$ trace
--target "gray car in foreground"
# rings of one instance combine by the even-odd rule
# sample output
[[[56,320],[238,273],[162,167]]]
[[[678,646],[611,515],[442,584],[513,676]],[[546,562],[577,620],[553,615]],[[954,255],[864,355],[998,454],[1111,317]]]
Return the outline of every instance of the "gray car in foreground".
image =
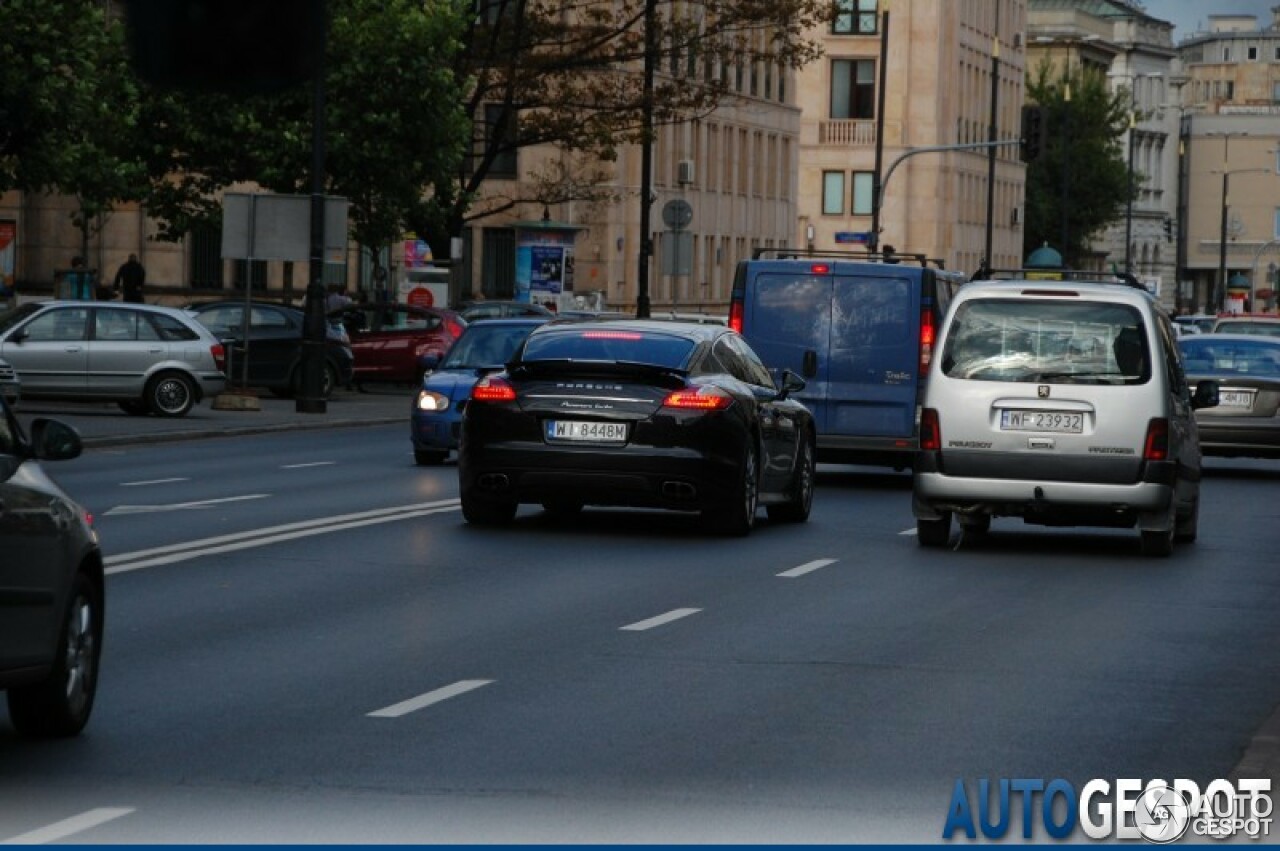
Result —
[[[202,398],[222,391],[226,382],[223,344],[197,321],[176,309],[153,305],[106,302],[53,301],[24,304],[0,314],[0,357],[14,368],[21,381],[23,398],[115,401],[128,413],[173,417],[185,415]]]
[[[104,579],[102,555],[85,511],[65,494],[44,472],[39,462],[72,459],[81,453],[81,440],[73,428],[57,421],[41,418],[34,419],[29,439],[0,395],[0,690],[6,690],[10,719],[21,734],[37,736],[71,736],[81,731],[90,716],[95,696],[103,631]]]

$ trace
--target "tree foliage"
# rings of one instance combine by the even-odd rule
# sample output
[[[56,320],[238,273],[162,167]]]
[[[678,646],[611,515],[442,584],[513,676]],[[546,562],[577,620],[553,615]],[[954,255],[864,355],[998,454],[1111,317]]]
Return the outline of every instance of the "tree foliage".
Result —
[[[75,220],[86,240],[89,229],[118,202],[139,199],[147,184],[138,123],[139,89],[130,68],[122,23],[105,14],[103,5],[89,0],[5,0],[0,3],[0,167],[0,190],[55,191],[78,198]]]
[[[1027,80],[1027,100],[1043,105],[1047,111],[1047,145],[1036,160],[1028,164],[1024,240],[1024,256],[1046,243],[1059,249],[1067,266],[1078,266],[1090,248],[1091,239],[1123,215],[1131,194],[1127,158],[1119,142],[1128,126],[1130,97],[1126,90],[1110,91],[1103,73],[1091,67],[1055,74],[1047,59],[1034,70]],[[1067,245],[1061,245],[1065,225]]]
[[[349,199],[353,238],[363,245],[379,248],[399,238],[410,223],[422,217],[425,193],[439,182],[446,182],[462,155],[468,126],[459,108],[461,93],[449,66],[462,24],[461,8],[447,0],[332,0],[324,66],[325,118],[325,191]],[[219,217],[215,191],[249,180],[275,192],[308,194],[311,188],[313,88],[306,85],[277,94],[249,96],[153,89],[145,110],[152,132],[152,173],[155,178],[149,210],[166,222],[164,236],[176,239],[199,223],[213,224]]]
[[[707,115],[744,80],[752,91],[767,63],[775,77],[782,68],[798,68],[818,57],[821,46],[805,34],[831,19],[836,6],[822,0],[657,0],[653,41],[659,48],[653,97],[646,99],[642,70],[646,51],[645,0],[482,0],[462,37],[453,65],[456,79],[469,81],[463,110],[475,123],[472,153],[459,165],[452,185],[436,184],[430,218],[422,229],[439,239],[458,234],[467,220],[505,210],[523,202],[551,203],[600,199],[603,171],[590,165],[612,161],[619,146],[642,141],[645,107],[651,107],[655,127]],[[485,195],[486,204],[472,208],[483,183],[494,174],[494,165],[509,161],[516,152],[539,144],[559,147],[564,155],[549,171],[519,174],[531,191],[526,197]]]

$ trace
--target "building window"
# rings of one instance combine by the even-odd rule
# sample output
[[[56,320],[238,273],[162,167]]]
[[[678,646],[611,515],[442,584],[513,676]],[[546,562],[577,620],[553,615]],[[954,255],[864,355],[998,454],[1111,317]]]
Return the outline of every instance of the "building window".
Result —
[[[1258,58],[1258,48],[1255,46],[1248,46],[1247,49],[1247,59],[1250,61],[1256,61]]]
[[[1273,104],[1280,104],[1280,81],[1273,82],[1272,98]]]
[[[853,172],[853,195],[852,212],[856,215],[871,215],[873,210],[874,177],[872,172]]]
[[[837,14],[832,26],[832,33],[837,34],[873,34],[877,33],[878,17],[876,9],[877,0],[837,0]]]
[[[1229,46],[1224,46],[1222,50],[1222,62],[1231,62],[1231,51]]]
[[[1273,230],[1273,239],[1280,239],[1280,208],[1276,208],[1274,217]]]
[[[830,117],[834,119],[869,119],[874,117],[875,83],[875,60],[847,60],[837,59],[832,62]]]
[[[478,158],[492,152],[493,158],[487,177],[511,179],[517,176],[516,113],[500,104],[485,104],[484,109],[484,117],[480,150],[475,153]]]
[[[845,173],[841,171],[823,171],[822,210],[823,215],[842,215],[844,210]]]

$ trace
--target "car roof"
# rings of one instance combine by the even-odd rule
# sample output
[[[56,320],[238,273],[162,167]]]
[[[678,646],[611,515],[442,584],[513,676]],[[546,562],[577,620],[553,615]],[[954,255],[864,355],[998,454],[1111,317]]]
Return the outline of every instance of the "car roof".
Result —
[[[554,317],[535,315],[527,316],[513,316],[480,318],[470,321],[467,325],[468,330],[475,327],[509,327],[534,326],[548,323],[554,320]]]
[[[979,296],[1034,297],[1077,296],[1094,300],[1121,302],[1134,305],[1156,306],[1155,298],[1145,289],[1116,281],[1102,280],[1074,280],[1003,279],[972,281],[961,287],[956,296],[957,301]]]
[[[1223,332],[1208,332],[1179,338],[1178,343],[1211,344],[1224,341],[1231,342],[1245,342],[1256,345],[1280,347],[1280,337],[1271,335]]]

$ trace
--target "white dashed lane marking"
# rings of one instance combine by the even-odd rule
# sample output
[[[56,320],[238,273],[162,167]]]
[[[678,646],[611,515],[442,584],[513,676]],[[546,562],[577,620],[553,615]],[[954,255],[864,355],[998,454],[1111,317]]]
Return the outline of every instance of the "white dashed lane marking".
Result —
[[[657,627],[702,611],[700,608],[679,608],[663,614],[625,626],[619,628],[623,631],[643,631]]]
[[[368,717],[387,718],[397,718],[448,699],[468,692],[492,683],[494,680],[464,680],[453,684],[366,714]]]
[[[133,813],[136,808],[124,807],[105,807],[91,810],[15,837],[0,841],[2,845],[24,845],[45,844],[58,841],[93,828],[110,821]]]
[[[799,577],[835,563],[838,560],[829,558],[811,561],[775,575],[779,577],[788,578]]]

